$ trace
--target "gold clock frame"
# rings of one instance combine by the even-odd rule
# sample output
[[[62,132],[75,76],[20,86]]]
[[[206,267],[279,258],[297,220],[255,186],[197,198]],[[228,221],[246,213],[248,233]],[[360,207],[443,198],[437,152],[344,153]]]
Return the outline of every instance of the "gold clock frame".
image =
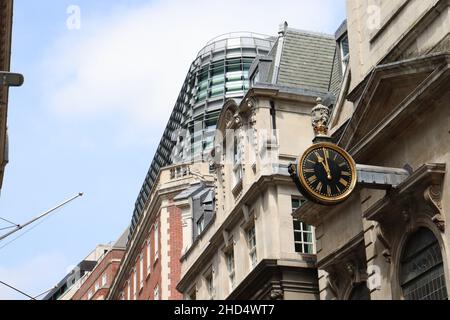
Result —
[[[339,204],[343,202],[349,198],[353,192],[356,186],[357,182],[357,175],[356,164],[354,160],[347,151],[336,145],[331,143],[326,142],[322,142],[313,145],[306,150],[300,158],[297,167],[297,175],[301,185],[302,189],[307,193],[306,197],[320,204],[327,205],[334,205]],[[333,150],[341,155],[349,163],[352,175],[352,179],[349,187],[345,193],[339,196],[335,197],[329,197],[320,195],[313,191],[306,181],[304,177],[303,166],[304,161],[306,161],[306,157],[315,149],[320,149],[322,148],[328,148]]]

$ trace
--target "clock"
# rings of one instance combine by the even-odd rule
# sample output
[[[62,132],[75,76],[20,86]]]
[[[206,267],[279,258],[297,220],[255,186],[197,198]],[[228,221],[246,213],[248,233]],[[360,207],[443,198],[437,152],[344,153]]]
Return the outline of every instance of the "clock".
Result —
[[[352,193],[355,188],[357,180],[357,176],[356,165],[352,157],[343,149],[331,143],[323,142],[314,145],[307,150],[300,159],[297,168],[298,179],[303,195],[307,198],[317,203],[325,205],[333,205],[338,204],[346,200]]]

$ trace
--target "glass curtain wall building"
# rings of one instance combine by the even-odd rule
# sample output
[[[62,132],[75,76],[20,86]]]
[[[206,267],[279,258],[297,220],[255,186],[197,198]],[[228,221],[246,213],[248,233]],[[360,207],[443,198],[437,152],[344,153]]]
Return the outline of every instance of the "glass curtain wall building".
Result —
[[[242,98],[249,87],[249,76],[248,72],[251,64],[257,55],[267,55],[277,38],[259,34],[243,32],[222,35],[211,40],[199,53],[190,68],[159,145],[136,202],[131,225],[130,238],[135,228],[161,168],[175,163],[179,163],[206,160],[206,156],[212,148],[216,125],[221,109],[227,99],[232,98]]]

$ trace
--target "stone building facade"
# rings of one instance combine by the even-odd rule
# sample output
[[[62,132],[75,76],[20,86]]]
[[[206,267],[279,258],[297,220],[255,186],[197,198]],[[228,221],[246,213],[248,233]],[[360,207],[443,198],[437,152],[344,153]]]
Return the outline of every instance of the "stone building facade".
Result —
[[[182,257],[182,276],[177,288],[186,299],[198,300],[213,299],[221,300],[262,299],[313,300],[319,297],[314,243],[313,239],[314,229],[293,218],[292,213],[304,200],[289,176],[287,168],[290,162],[295,161],[300,151],[308,147],[312,139],[310,112],[319,96],[333,102],[332,97],[328,96],[337,48],[335,37],[292,29],[285,24],[280,30],[280,36],[269,56],[259,56],[250,69],[251,88],[242,100],[228,100],[222,109],[211,162],[216,177],[215,190],[215,210],[212,222],[204,232],[188,249]],[[315,54],[319,47],[322,55]],[[336,80],[340,81],[338,73]]]
[[[350,59],[330,124],[334,140],[351,154],[360,168],[368,167],[377,168],[378,172],[360,174],[358,187],[348,201],[333,207],[325,207],[308,202],[295,211],[294,216],[316,227],[317,265],[319,272],[320,299],[448,299],[449,274],[449,232],[446,222],[449,218],[450,198],[450,178],[447,172],[450,158],[450,69],[450,1],[444,0],[362,1],[347,0],[347,23]],[[399,181],[394,182],[393,175],[404,172]]]
[[[13,0],[0,0],[0,71],[10,71],[11,44],[12,23],[13,11]],[[0,191],[2,186],[5,167],[8,161],[8,151],[7,128],[8,91],[8,87],[0,85]]]

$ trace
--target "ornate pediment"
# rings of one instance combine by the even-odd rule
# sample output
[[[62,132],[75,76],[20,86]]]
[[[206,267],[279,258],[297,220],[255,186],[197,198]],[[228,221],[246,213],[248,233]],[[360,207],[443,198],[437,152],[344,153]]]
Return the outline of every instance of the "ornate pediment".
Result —
[[[438,95],[448,89],[450,54],[439,54],[378,66],[372,71],[363,90],[359,89],[361,93],[359,97],[354,97],[350,94],[351,98],[355,100],[355,111],[346,128],[339,143],[343,147],[351,153],[357,160],[361,159],[361,154],[392,136],[399,133],[412,122],[416,121],[417,117],[412,116],[434,101]]]
[[[412,214],[421,214],[428,217],[443,233],[445,230],[445,217],[442,211],[442,207],[441,203],[443,180],[446,173],[446,164],[425,164],[411,175],[411,176],[391,191],[383,198],[367,209],[362,215],[365,219],[387,224],[394,224],[400,221],[409,221]]]

